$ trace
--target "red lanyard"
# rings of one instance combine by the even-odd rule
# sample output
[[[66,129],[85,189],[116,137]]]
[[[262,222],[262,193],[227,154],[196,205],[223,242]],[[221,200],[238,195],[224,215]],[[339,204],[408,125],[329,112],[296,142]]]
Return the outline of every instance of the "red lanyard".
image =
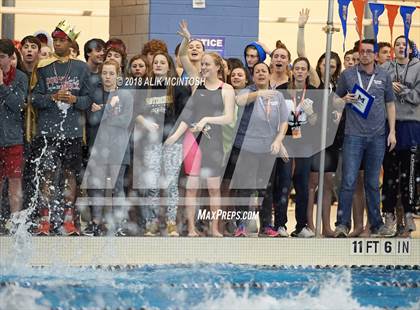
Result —
[[[294,114],[296,118],[300,115],[299,108],[302,104],[305,98],[306,92],[306,85],[303,91],[301,100],[298,106],[297,107],[296,97],[296,93],[295,96],[293,96],[294,110],[296,110],[292,113]]]

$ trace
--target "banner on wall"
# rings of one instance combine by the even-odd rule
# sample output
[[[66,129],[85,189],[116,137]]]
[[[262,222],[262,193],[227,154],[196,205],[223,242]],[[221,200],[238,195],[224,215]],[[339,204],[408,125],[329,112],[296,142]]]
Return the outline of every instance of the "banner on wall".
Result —
[[[193,37],[195,38],[194,39],[200,40],[203,44],[206,52],[216,52],[223,58],[224,58],[225,52],[225,37],[221,36],[220,36],[198,35]]]

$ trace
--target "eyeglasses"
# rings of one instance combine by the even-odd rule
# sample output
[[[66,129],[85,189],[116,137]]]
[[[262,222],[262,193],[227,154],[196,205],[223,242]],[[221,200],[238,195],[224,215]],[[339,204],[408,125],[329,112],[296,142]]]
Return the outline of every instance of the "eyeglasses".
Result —
[[[360,49],[359,54],[366,54],[367,55],[372,54],[375,52],[372,50],[361,50]]]

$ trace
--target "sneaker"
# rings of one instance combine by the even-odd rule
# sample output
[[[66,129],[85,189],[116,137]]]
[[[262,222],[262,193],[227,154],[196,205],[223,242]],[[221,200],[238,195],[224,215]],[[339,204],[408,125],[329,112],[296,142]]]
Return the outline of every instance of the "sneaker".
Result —
[[[63,234],[69,236],[71,236],[80,235],[80,233],[76,226],[75,226],[73,218],[73,209],[69,208],[68,208],[64,211],[64,215],[63,230]]]
[[[394,229],[396,224],[396,218],[394,214],[390,212],[386,212],[384,215],[385,221],[385,226],[390,229]]]
[[[115,236],[120,237],[130,236],[129,235],[129,234],[128,230],[121,227],[119,227],[116,232],[115,235]]]
[[[40,211],[40,220],[36,229],[34,233],[35,235],[44,236],[49,236],[50,234],[51,227],[49,213],[49,209],[47,208],[42,208]]]
[[[234,237],[247,237],[247,235],[245,227],[243,225],[239,225],[238,229],[237,227],[234,233]]]
[[[405,225],[399,224],[397,226],[396,232],[396,236],[401,237],[406,237],[407,233],[404,226]]]
[[[310,229],[308,227],[304,227],[299,231],[296,230],[293,232],[291,234],[292,237],[305,238],[311,238],[315,236],[314,232]]]
[[[129,236],[133,235],[130,230],[130,226],[128,220],[123,220],[117,227],[117,229],[115,233],[115,236],[121,236],[119,237]]]
[[[404,220],[405,218],[405,230],[409,232],[416,231],[416,224],[412,213],[408,212],[409,213],[405,213]]]
[[[349,231],[349,229],[344,225],[338,225],[335,230],[335,237],[338,238],[347,238]]]
[[[157,220],[154,220],[146,222],[146,227],[144,235],[147,236],[155,236],[158,234],[159,230],[159,224]]]
[[[259,234],[263,237],[276,237],[278,236],[278,232],[275,230],[270,226],[266,227],[265,227],[262,233]]]
[[[277,228],[278,236],[281,237],[289,237],[289,235],[285,227],[283,226],[279,226],[278,230]]]
[[[105,223],[101,223],[103,224],[99,224],[98,227],[98,234],[99,232],[98,236],[106,236],[108,232],[108,229]]]
[[[178,237],[179,235],[178,230],[177,232],[177,227],[176,222],[169,221],[167,225],[167,232],[168,236],[174,237]]]
[[[89,222],[86,228],[83,232],[83,235],[86,236],[100,236],[100,232],[99,225],[98,226],[95,222],[91,221],[92,222]]]
[[[79,236],[80,234],[79,230],[77,228],[74,223],[74,221],[65,221],[63,224],[63,233],[68,236]]]
[[[389,229],[387,226],[383,225],[381,227],[374,232],[371,233],[371,237],[394,237],[396,233],[394,229]]]
[[[42,236],[49,236],[50,234],[50,228],[51,226],[49,220],[45,219],[41,219],[35,232],[35,235]]]

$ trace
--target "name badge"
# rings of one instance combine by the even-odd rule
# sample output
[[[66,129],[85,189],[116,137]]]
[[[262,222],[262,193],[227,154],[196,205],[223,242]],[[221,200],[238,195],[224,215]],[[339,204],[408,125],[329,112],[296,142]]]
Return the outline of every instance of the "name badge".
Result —
[[[369,113],[374,101],[374,97],[372,96],[368,93],[361,87],[357,84],[355,84],[354,89],[353,87],[352,93],[356,95],[357,101],[356,103],[352,103],[351,108],[362,117],[365,119],[367,119]]]

